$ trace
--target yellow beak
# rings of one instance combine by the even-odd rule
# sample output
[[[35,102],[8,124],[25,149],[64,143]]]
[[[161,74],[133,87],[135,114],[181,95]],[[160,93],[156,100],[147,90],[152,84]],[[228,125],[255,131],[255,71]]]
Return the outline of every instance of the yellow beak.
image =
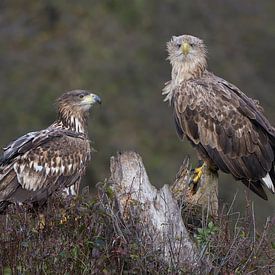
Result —
[[[190,47],[189,43],[185,42],[183,44],[182,42],[181,49],[182,53],[185,55],[187,55],[189,52],[191,47]]]
[[[101,100],[100,97],[94,94],[90,94],[86,96],[85,96],[82,102],[85,104],[92,104],[97,103],[101,104]]]

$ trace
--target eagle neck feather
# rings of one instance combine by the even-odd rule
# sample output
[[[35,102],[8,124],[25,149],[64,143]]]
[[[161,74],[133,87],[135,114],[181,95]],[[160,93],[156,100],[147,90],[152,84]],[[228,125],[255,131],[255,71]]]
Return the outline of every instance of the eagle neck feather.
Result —
[[[175,89],[178,87],[184,82],[190,80],[199,78],[203,75],[206,70],[207,64],[205,57],[202,57],[195,60],[184,62],[180,62],[172,59],[170,62],[172,66],[171,79],[172,80],[166,83],[162,94],[166,96],[164,100],[165,101],[169,101],[170,105]]]
[[[59,127],[64,129],[73,131],[79,133],[87,134],[87,130],[88,126],[87,123],[87,119],[88,115],[84,113],[85,114],[79,115],[81,114],[75,114],[74,112],[66,110],[67,111],[59,112],[58,119],[54,124],[55,127]]]

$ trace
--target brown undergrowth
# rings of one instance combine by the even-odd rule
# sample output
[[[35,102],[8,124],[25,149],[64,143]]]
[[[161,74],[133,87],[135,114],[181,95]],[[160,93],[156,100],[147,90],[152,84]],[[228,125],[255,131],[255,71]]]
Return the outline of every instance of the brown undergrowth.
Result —
[[[104,184],[99,184],[96,198],[84,196],[74,200],[64,199],[60,196],[52,197],[43,209],[30,210],[26,207],[11,206],[5,215],[0,216],[0,269],[2,274],[156,274],[184,274],[181,270],[176,271],[165,265],[149,245],[141,242],[140,226],[135,225],[135,219],[131,220],[132,224],[125,224],[118,213],[112,190]],[[261,233],[257,233],[253,213],[253,207],[249,206],[246,216],[241,218],[239,213],[234,213],[231,207],[223,208],[219,217],[215,218],[208,217],[195,207],[183,207],[183,218],[190,232],[201,251],[201,257],[207,258],[212,264],[212,274],[271,274],[275,266],[274,254],[275,250],[274,236],[272,232],[273,221],[269,220],[261,229]]]

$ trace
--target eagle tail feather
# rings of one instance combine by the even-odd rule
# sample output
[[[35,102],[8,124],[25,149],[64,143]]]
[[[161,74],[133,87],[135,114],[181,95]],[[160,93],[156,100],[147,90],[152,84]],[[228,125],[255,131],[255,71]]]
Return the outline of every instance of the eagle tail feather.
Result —
[[[272,168],[266,176],[262,179],[264,184],[265,184],[274,195],[275,192],[275,176],[274,165]]]
[[[266,200],[268,200],[268,198],[263,188],[262,183],[260,180],[255,182],[254,182],[247,180],[242,180],[243,183],[251,190],[263,199]]]

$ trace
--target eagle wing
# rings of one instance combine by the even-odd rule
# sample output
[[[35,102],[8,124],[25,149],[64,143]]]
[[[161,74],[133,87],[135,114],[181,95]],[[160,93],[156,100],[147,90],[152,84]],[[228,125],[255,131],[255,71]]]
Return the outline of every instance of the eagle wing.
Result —
[[[185,133],[188,138],[198,149],[202,156],[206,156],[212,160],[216,166],[226,173],[230,173],[236,178],[241,180],[248,186],[247,179],[256,182],[263,178],[271,171],[273,171],[275,136],[275,130],[264,116],[261,108],[257,105],[255,101],[244,95],[238,88],[222,79],[215,76],[209,73],[206,77],[185,82],[175,90],[172,102],[174,106],[174,115],[177,127],[177,131],[182,138]],[[266,197],[262,189],[261,184],[252,184],[251,189],[262,197]]]
[[[90,157],[90,149],[89,142],[83,134],[65,130],[49,128],[45,130],[37,132],[33,132],[21,137],[8,145],[5,150],[0,162],[0,199],[4,200],[15,192],[19,186],[26,190],[38,192],[40,190],[44,190],[48,188],[55,189],[62,186],[69,186],[78,181],[84,171],[86,164]],[[53,188],[51,187],[55,185],[59,185]]]

